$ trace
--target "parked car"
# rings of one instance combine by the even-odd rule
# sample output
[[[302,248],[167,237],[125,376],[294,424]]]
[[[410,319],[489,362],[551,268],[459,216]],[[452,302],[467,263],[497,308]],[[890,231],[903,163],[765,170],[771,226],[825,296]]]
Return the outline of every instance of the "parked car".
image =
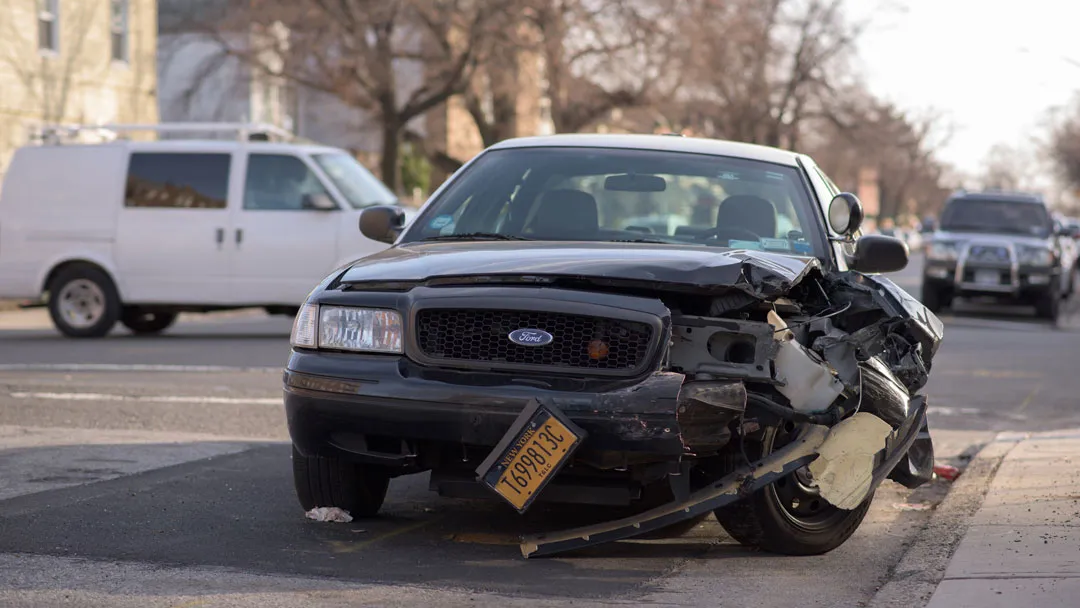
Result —
[[[254,306],[293,315],[318,279],[336,267],[386,248],[386,244],[362,236],[355,230],[362,209],[372,205],[399,204],[394,194],[344,150],[323,146],[271,141],[169,140],[157,141],[118,141],[96,144],[49,143],[18,148],[6,172],[0,194],[0,299],[46,299],[56,329],[71,337],[104,337],[119,321],[137,334],[164,331],[182,311],[205,311]]]
[[[372,517],[380,510],[391,477],[429,471],[431,487],[444,496],[491,497],[522,513],[539,500],[635,510],[629,519],[523,539],[525,556],[542,555],[678,526],[711,514],[741,543],[787,554],[819,554],[837,547],[853,533],[868,510],[875,488],[887,477],[914,489],[932,478],[933,453],[921,390],[943,335],[940,320],[881,273],[903,269],[909,249],[897,238],[861,234],[862,203],[835,187],[807,155],[733,142],[654,135],[559,135],[503,141],[475,157],[439,188],[407,229],[395,207],[369,207],[360,217],[363,234],[395,245],[330,274],[313,290],[295,320],[285,378],[285,401],[296,491],[302,508],[339,507],[355,517]],[[704,178],[712,191],[727,192],[714,216],[672,234],[643,234],[597,212],[630,198],[620,193],[677,190]],[[601,181],[595,197],[575,186]]]
[[[1001,302],[1034,305],[1038,316],[1056,320],[1063,299],[1073,292],[1075,282],[1076,248],[1069,230],[1054,221],[1047,206],[1041,197],[1032,194],[993,192],[961,192],[950,197],[944,207],[938,229],[927,239],[922,285],[922,301],[930,310],[940,311],[949,307],[957,297],[989,297]]]

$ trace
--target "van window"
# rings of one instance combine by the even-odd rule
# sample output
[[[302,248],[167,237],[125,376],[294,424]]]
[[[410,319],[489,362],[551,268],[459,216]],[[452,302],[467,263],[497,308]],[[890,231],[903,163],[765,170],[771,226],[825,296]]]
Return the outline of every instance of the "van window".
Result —
[[[125,203],[127,207],[224,209],[226,205],[231,156],[227,154],[175,153],[145,153],[132,153],[129,163]]]
[[[305,196],[319,194],[328,195],[327,191],[317,176],[299,158],[287,155],[265,154],[250,154],[248,162],[243,207],[250,210],[303,210]]]

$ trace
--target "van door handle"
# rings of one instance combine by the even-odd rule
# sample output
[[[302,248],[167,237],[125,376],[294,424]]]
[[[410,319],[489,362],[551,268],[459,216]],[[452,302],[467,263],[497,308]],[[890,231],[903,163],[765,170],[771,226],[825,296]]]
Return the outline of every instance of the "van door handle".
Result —
[[[223,244],[225,231],[224,228],[216,228],[216,241],[218,245]]]
[[[238,247],[242,243],[243,233],[242,229],[238,228],[237,228],[235,234],[235,242]]]

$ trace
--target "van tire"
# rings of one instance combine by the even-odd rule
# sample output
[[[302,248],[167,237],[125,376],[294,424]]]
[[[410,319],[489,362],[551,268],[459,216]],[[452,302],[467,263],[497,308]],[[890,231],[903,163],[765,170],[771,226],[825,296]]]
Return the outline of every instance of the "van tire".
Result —
[[[172,312],[147,312],[135,307],[125,308],[120,318],[121,323],[136,335],[146,335],[159,333],[172,326],[178,317],[178,313]]]
[[[48,309],[54,326],[65,336],[75,338],[96,338],[105,336],[111,331],[121,316],[121,302],[114,283],[107,273],[95,266],[88,264],[73,264],[60,269],[49,283]]]

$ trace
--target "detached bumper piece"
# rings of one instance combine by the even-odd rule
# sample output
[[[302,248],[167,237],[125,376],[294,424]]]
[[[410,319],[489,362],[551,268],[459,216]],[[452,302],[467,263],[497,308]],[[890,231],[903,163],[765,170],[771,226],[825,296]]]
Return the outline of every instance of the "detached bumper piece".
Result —
[[[634,516],[606,523],[583,527],[562,532],[524,537],[520,545],[523,556],[527,558],[556,554],[628,538],[659,529],[680,521],[686,520],[739,500],[806,465],[817,457],[817,451],[829,434],[829,427],[809,424],[795,441],[758,461],[741,467],[710,485],[693,493],[684,501],[671,503]]]
[[[633,516],[606,523],[587,526],[560,532],[523,537],[520,547],[524,558],[547,556],[629,538],[663,528],[675,523],[693,518],[742,499],[818,459],[822,447],[834,432],[832,428],[823,425],[807,424],[795,441],[755,462],[744,465],[708,486],[690,494],[686,500],[670,503]],[[860,488],[860,497],[854,501],[859,503],[880,484],[907,454],[920,435],[920,431],[925,421],[927,404],[924,396],[919,395],[911,399],[912,414],[881,443],[886,456],[874,467],[869,483]],[[852,463],[843,463],[839,468],[847,468]]]

